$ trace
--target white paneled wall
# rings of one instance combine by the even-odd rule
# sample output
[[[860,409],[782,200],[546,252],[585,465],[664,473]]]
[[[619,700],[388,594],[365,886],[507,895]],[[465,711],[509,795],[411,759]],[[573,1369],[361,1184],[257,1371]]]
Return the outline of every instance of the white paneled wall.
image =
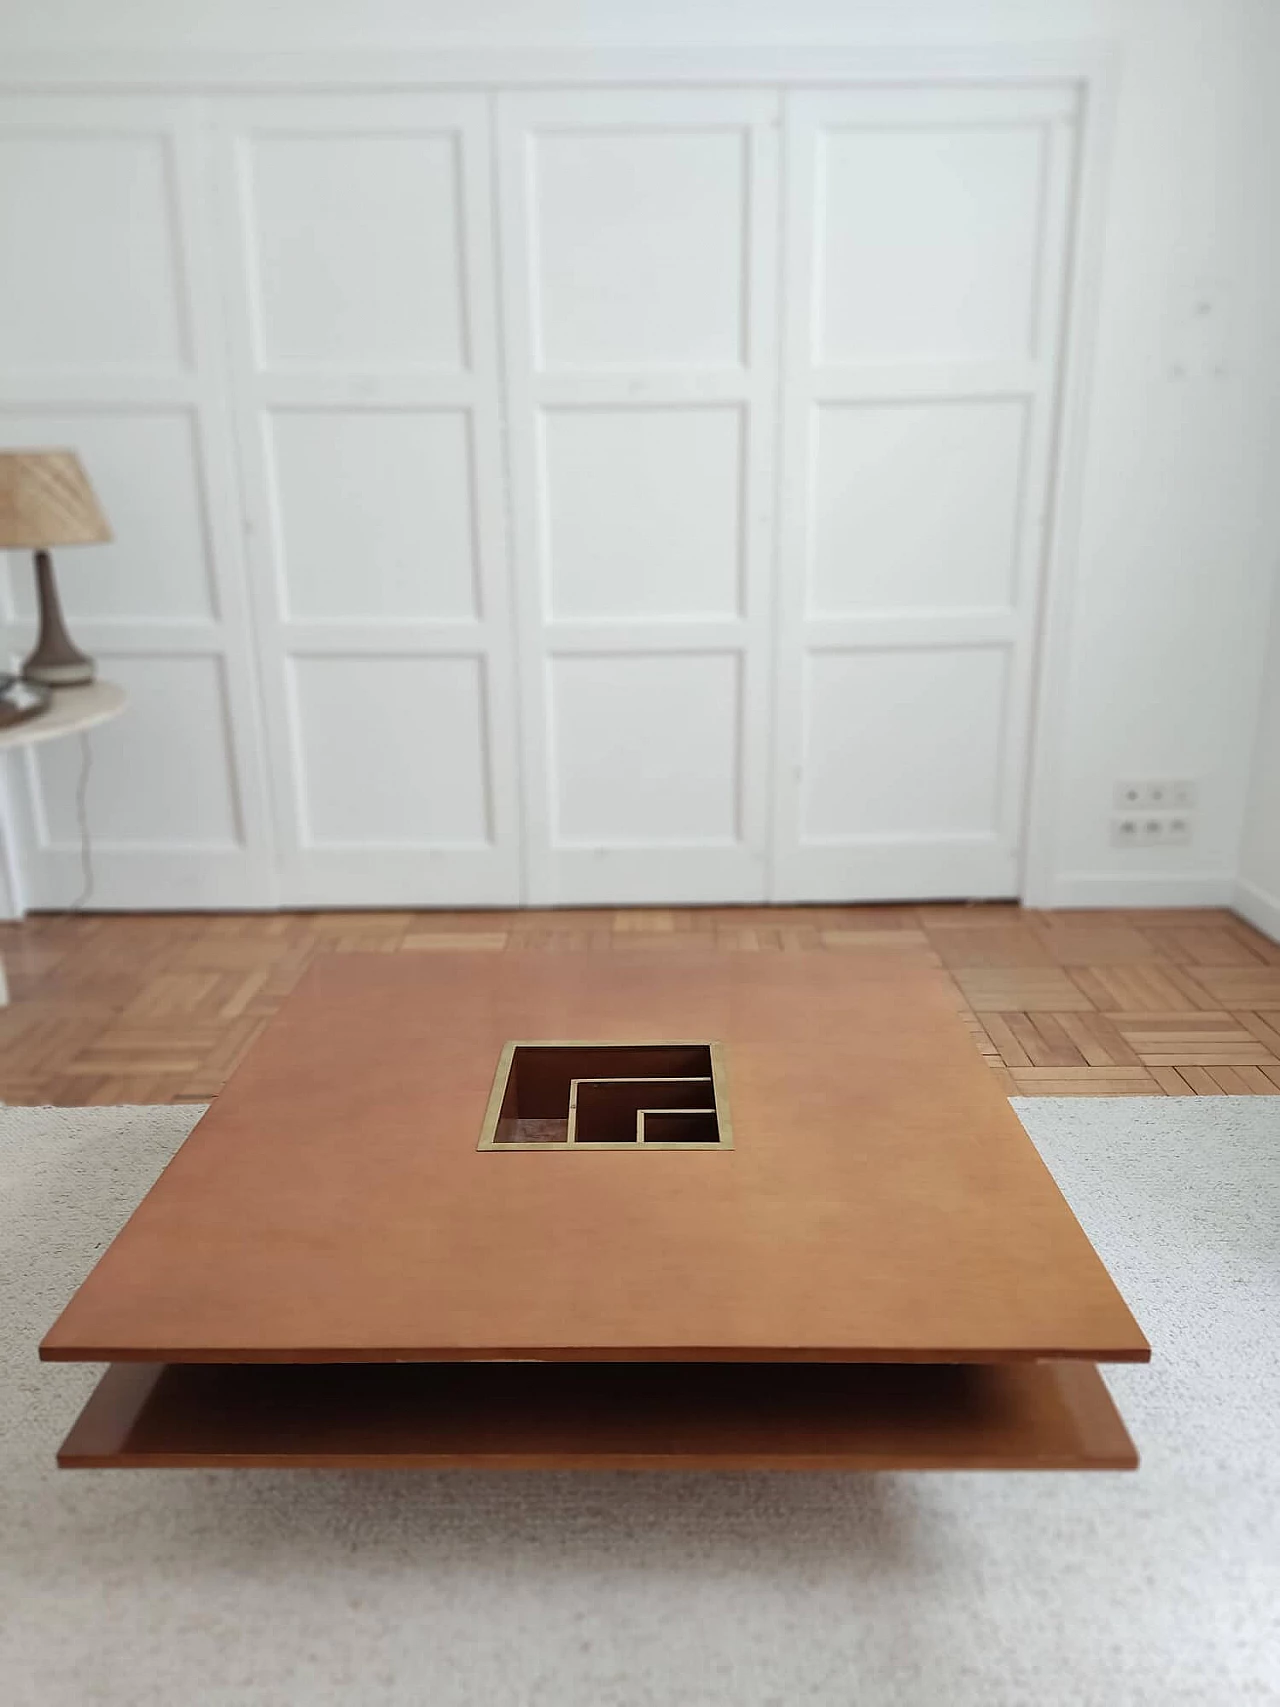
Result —
[[[128,716],[98,735],[90,805],[103,905],[498,904],[1015,894],[1017,888],[1077,139],[1074,85],[981,88],[701,88],[18,99],[0,104],[0,440],[79,448],[116,528],[116,543],[58,559],[72,629],[133,694]],[[21,824],[32,903],[63,903],[78,882],[74,749],[35,759]],[[30,569],[14,561],[9,619],[17,651],[31,629]]]

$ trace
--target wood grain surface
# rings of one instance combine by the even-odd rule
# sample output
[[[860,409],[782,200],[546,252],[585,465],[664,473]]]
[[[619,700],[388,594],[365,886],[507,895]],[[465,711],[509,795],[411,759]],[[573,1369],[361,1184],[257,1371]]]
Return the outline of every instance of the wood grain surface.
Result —
[[[611,952],[619,947],[659,955],[705,952],[769,956],[816,949],[855,963],[868,953],[890,952],[946,967],[977,1050],[1008,1095],[1280,1095],[1280,947],[1225,910],[1038,912],[999,902],[970,905],[750,907],[669,909],[38,916],[0,927],[0,941],[14,1002],[0,1013],[0,1099],[13,1103],[66,1105],[206,1101],[215,1094],[312,960],[355,951],[419,957],[445,951],[498,955],[526,950]]]
[[[57,1456],[63,1468],[729,1469],[1130,1469],[1138,1457],[1097,1370],[1087,1363],[983,1366],[805,1365],[763,1368],[741,1365],[501,1364],[314,1366],[117,1364],[106,1373]]]
[[[1052,1358],[1145,1360],[1147,1343],[956,1016],[947,978],[899,956],[571,954],[328,957],[314,966],[46,1338],[44,1357],[112,1361],[372,1361],[467,1358],[980,1361]],[[699,1036],[723,1043],[735,1150],[477,1151],[477,1139],[503,1043],[536,1036],[620,1041]]]

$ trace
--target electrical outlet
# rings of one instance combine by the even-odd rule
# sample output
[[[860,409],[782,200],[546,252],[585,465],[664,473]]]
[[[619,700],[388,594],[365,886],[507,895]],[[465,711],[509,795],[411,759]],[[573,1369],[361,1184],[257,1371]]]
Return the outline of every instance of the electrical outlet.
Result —
[[[1191,820],[1183,813],[1173,813],[1167,818],[1162,839],[1165,845],[1188,845],[1192,840]]]
[[[1196,801],[1196,787],[1192,779],[1125,779],[1116,782],[1113,789],[1113,805],[1121,812],[1139,812],[1145,809],[1166,810],[1172,809],[1187,810],[1194,808]]]
[[[1143,812],[1114,814],[1111,820],[1111,844],[1117,847],[1137,847],[1184,846],[1192,841],[1192,827],[1190,817],[1184,813],[1159,813]]]

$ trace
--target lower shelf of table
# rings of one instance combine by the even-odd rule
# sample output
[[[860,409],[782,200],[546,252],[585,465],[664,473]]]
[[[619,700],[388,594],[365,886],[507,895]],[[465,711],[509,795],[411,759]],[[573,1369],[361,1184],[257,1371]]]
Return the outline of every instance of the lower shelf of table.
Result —
[[[451,1363],[445,1364],[115,1364],[108,1369],[58,1453],[58,1464],[70,1468],[224,1468],[797,1469],[1124,1469],[1137,1467],[1137,1453],[1095,1366],[1066,1361],[992,1365]]]

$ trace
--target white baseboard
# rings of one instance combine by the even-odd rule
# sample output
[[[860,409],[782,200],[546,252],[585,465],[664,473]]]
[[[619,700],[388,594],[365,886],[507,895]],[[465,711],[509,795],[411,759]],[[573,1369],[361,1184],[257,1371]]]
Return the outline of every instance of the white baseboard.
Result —
[[[1053,908],[1159,908],[1236,906],[1239,887],[1231,873],[1181,874],[1147,872],[1128,874],[1096,873],[1069,873],[1058,876],[1051,883],[1048,898],[1042,902],[1025,898],[1027,905],[1043,905]]]
[[[1250,881],[1237,879],[1232,903],[1234,910],[1256,928],[1273,940],[1280,942],[1280,895],[1269,893]]]

